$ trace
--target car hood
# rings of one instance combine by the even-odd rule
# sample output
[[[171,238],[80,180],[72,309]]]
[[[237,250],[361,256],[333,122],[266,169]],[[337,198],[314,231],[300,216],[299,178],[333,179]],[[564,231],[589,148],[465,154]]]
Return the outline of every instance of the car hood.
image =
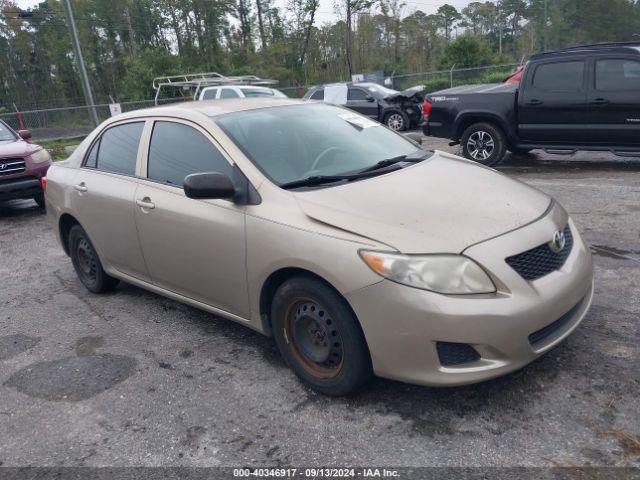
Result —
[[[304,213],[315,220],[387,245],[403,253],[459,253],[472,245],[521,227],[542,216],[549,206],[551,199],[541,192],[484,166],[437,151],[429,159],[398,171],[340,186],[293,193]]]
[[[412,87],[403,91],[388,95],[385,99],[386,100],[408,99],[412,99],[419,96],[426,88],[422,85],[418,85],[413,87]]]
[[[17,140],[13,141],[0,141],[0,157],[24,157],[41,148],[37,145],[33,145],[21,140]]]

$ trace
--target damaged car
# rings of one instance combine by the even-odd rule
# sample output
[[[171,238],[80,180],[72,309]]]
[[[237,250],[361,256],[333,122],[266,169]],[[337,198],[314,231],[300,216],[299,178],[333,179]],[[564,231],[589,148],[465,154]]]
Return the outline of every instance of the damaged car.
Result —
[[[402,131],[419,127],[423,120],[422,116],[423,92],[424,86],[420,85],[412,87],[401,92],[370,82],[346,83],[316,86],[309,89],[303,98],[307,100],[318,100],[334,104],[341,105],[381,122],[394,131]]]

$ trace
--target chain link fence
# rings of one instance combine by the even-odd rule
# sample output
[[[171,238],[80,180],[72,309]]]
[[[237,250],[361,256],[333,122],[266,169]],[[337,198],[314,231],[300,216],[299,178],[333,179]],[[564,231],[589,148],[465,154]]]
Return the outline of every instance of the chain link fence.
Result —
[[[15,112],[1,113],[0,118],[16,130],[22,128],[32,131],[34,138],[38,140],[79,137],[88,134],[95,126],[92,121],[89,106],[68,106],[64,107],[32,110],[26,110]],[[517,68],[518,64],[506,64],[500,65],[472,68],[456,69],[397,75],[390,77],[392,88],[400,91],[413,86],[423,84],[426,88],[426,92],[432,92],[454,86],[473,83],[487,83],[500,82]],[[154,100],[119,102],[123,113],[130,111],[155,106]],[[308,87],[297,86],[278,88],[290,98],[302,98]],[[109,104],[100,104],[95,106],[99,120],[103,121],[111,116]],[[161,99],[158,103],[165,104],[184,100],[179,98],[172,99]]]

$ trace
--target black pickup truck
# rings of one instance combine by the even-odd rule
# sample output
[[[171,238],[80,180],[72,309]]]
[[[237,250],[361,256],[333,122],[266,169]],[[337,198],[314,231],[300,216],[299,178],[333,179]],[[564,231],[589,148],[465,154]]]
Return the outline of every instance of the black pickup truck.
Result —
[[[452,139],[452,145],[461,144],[465,157],[487,165],[494,165],[504,158],[507,150],[520,155],[534,149],[543,149],[551,153],[569,154],[579,150],[610,151],[620,156],[640,156],[640,42],[575,47],[533,55],[526,65],[520,84],[498,84],[461,86],[426,95],[423,132],[427,135]]]

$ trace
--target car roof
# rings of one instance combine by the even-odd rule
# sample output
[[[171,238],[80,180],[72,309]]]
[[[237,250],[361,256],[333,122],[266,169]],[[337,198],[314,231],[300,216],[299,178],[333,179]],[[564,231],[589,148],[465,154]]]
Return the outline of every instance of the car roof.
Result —
[[[531,56],[530,60],[534,60],[546,58],[561,57],[576,55],[582,55],[608,53],[616,53],[640,55],[640,42],[619,42],[615,43],[605,43],[570,47],[555,51],[544,52]]]
[[[201,90],[206,90],[210,89],[219,88],[231,87],[246,88],[258,89],[267,90],[276,90],[274,89],[276,88],[257,85],[243,84],[226,84],[222,85],[213,85],[201,88],[203,89]]]
[[[252,98],[243,98],[212,100],[204,100],[175,103],[164,106],[160,106],[136,110],[112,117],[113,121],[118,121],[133,118],[155,116],[183,117],[187,118],[194,114],[204,115],[208,117],[223,115],[229,113],[258,109],[272,107],[292,105],[308,105],[308,103],[301,100],[293,99],[270,97],[256,97]]]

